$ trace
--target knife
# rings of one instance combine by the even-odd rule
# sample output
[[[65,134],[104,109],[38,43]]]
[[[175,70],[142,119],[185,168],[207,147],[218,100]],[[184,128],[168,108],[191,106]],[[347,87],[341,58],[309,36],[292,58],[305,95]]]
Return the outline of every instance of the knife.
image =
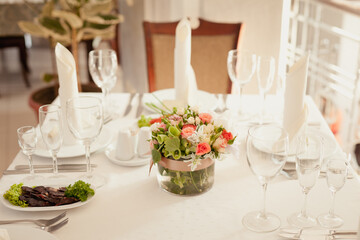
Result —
[[[132,104],[132,99],[134,98],[135,94],[136,93],[131,93],[129,98],[129,102],[128,102],[127,106],[123,115],[124,117],[129,114],[130,111],[132,107],[131,102]]]
[[[78,169],[82,169],[82,168],[86,169],[86,164],[59,164],[58,167],[59,170],[67,170]],[[51,165],[34,165],[34,169],[48,169],[54,167]],[[29,169],[29,166],[27,165],[16,165],[15,168],[15,170],[24,170]],[[95,164],[91,164],[92,169],[98,166]]]
[[[24,174],[28,174],[30,173],[29,169],[16,169],[14,170],[5,170],[3,173],[3,175],[9,175]],[[77,169],[59,169],[59,173],[74,172],[86,172],[86,168],[81,168]],[[53,169],[51,168],[46,168],[42,169],[34,169],[35,173],[53,173]]]
[[[140,117],[140,115],[142,112],[142,102],[143,94],[140,93],[139,96],[138,106],[136,114],[136,119]]]

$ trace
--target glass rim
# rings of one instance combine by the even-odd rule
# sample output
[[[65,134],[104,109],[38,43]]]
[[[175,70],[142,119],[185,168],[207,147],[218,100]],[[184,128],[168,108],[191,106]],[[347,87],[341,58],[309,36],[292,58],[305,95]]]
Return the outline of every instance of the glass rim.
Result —
[[[20,133],[20,130],[25,129],[33,130],[31,129],[35,130],[35,127],[33,126],[27,125],[25,126],[24,126],[17,128],[17,133]]]
[[[280,129],[283,134],[277,139],[277,141],[289,140],[289,137],[287,132],[284,127],[278,124],[271,123],[269,124],[258,124],[250,127],[248,131],[248,136],[250,136],[255,139],[258,139],[264,141],[271,141],[275,140],[273,137],[268,138],[264,138],[256,136],[255,136],[253,132],[257,129],[261,128],[262,127],[274,127],[278,129]]]
[[[61,106],[60,106],[56,104],[46,104],[41,106],[40,106],[39,110],[39,114],[41,112],[56,112],[60,110],[61,110]],[[47,107],[52,107],[56,109],[50,110],[44,110],[44,108],[49,108]]]
[[[97,50],[92,50],[89,52],[89,56],[91,55],[95,57],[99,57],[99,53],[105,53],[109,55],[115,54],[116,57],[116,53],[115,50],[111,49],[95,49]]]

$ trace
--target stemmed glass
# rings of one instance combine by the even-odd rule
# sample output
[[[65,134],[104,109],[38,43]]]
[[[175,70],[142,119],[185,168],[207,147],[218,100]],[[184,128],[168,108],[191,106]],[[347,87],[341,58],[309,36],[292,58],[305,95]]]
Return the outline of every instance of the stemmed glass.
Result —
[[[246,51],[235,50],[228,51],[227,63],[227,67],[228,73],[232,82],[236,88],[236,89],[239,94],[239,114],[241,119],[246,119],[243,113],[242,102],[242,90],[243,86],[249,82],[253,76],[255,72],[256,68],[256,55]]]
[[[103,125],[103,109],[101,100],[98,98],[90,96],[80,96],[76,98],[72,98],[68,100],[66,106],[67,122],[70,130],[73,135],[77,139],[85,146],[85,150],[87,169],[87,173],[84,177],[86,181],[97,187],[104,185],[104,179],[99,176],[94,176],[92,173],[90,158],[90,149],[91,143],[95,141],[102,129]]]
[[[290,224],[300,228],[305,228],[312,227],[318,224],[315,219],[311,216],[307,214],[306,210],[307,206],[307,197],[309,192],[315,184],[319,175],[321,168],[323,156],[323,141],[322,137],[312,133],[305,133],[297,139],[298,143],[296,153],[296,169],[299,181],[301,187],[304,195],[304,203],[302,209],[300,213],[294,213],[288,217],[288,221]]]
[[[347,177],[348,169],[347,164],[345,161],[338,159],[330,159],[327,165],[326,178],[327,176],[327,184],[331,193],[332,197],[332,204],[330,209],[328,213],[320,215],[317,219],[321,226],[328,228],[336,228],[342,226],[343,222],[342,218],[334,214],[335,195],[337,191],[339,191],[344,185]]]
[[[282,169],[286,161],[288,152],[289,144],[288,136],[286,132],[282,127],[272,124],[260,125],[254,126],[249,129],[247,141],[247,160],[251,170],[258,178],[263,189],[264,196],[263,205],[263,209],[260,211],[251,212],[245,215],[243,219],[243,224],[249,229],[256,232],[268,232],[273,231],[280,227],[281,222],[278,216],[272,213],[268,213],[265,206],[266,200],[266,192],[269,181],[275,177]]]
[[[48,105],[44,105],[39,108],[39,125],[41,134],[44,142],[52,157],[53,163],[53,172],[55,177],[59,177],[58,172],[58,166],[57,155],[62,145],[63,141],[62,119],[60,106],[49,104]]]
[[[40,179],[39,178],[41,177],[35,175],[33,163],[32,158],[32,156],[36,149],[37,142],[37,138],[36,129],[32,126],[24,126],[17,129],[18,141],[19,145],[21,148],[23,153],[27,156],[29,164],[30,174],[31,175],[23,179],[23,181],[30,180],[28,181]]]
[[[262,123],[265,115],[265,107],[266,95],[269,91],[272,85],[274,80],[275,68],[275,60],[273,57],[265,56],[258,56],[257,61],[257,70],[256,68],[257,75],[258,85],[260,96],[262,101],[262,105],[260,115],[260,120]]]
[[[110,102],[108,98],[110,90],[115,86],[117,78],[116,74],[117,72],[118,64],[116,54],[114,50],[108,49],[103,49],[101,50],[94,50],[89,52],[89,70],[92,77],[97,86],[102,89],[105,111],[105,112],[109,112]]]

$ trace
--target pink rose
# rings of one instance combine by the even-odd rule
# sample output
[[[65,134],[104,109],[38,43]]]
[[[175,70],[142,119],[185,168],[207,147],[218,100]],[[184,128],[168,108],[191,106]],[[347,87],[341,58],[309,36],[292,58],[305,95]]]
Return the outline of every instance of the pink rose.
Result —
[[[221,135],[220,137],[216,139],[213,145],[214,149],[220,153],[226,152],[225,151],[225,149],[227,145],[228,140],[227,139],[222,137]]]
[[[195,125],[187,124],[188,125],[184,125],[181,132],[181,136],[184,138],[186,138],[190,136],[195,132],[196,128],[196,126]]]
[[[200,113],[199,116],[200,120],[204,123],[210,123],[212,119],[212,116],[208,113]]]
[[[211,150],[211,148],[209,144],[205,142],[202,142],[198,144],[197,147],[196,151],[196,155],[203,155],[210,152]]]
[[[161,123],[158,125],[158,129],[162,128],[163,129],[165,130],[163,131],[167,131],[166,124],[165,123]]]

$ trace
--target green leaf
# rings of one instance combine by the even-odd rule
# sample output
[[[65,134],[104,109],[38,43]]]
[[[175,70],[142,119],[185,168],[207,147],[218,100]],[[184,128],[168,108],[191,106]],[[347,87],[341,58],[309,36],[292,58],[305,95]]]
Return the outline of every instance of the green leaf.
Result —
[[[165,143],[164,142],[168,137],[166,135],[160,134],[156,137],[158,139],[156,140],[160,143],[159,144]]]
[[[42,17],[44,18],[39,19],[40,24],[46,28],[51,30],[58,34],[62,35],[66,34],[66,31],[61,24],[59,20],[59,19],[47,17]]]
[[[176,159],[180,159],[181,155],[181,153],[180,149],[178,149],[172,152],[172,154],[173,158]]]
[[[168,130],[169,134],[174,137],[176,137],[180,136],[181,132],[175,127],[174,126],[170,126]]]
[[[233,144],[237,136],[234,137],[234,138],[228,141],[228,144],[231,145]]]
[[[165,140],[165,149],[169,152],[176,152],[174,151],[179,150],[180,146],[180,142],[179,138],[175,138],[171,137],[166,139]]]
[[[141,115],[141,117],[138,121],[137,124],[138,122],[138,126],[139,128],[143,127],[150,126],[150,123],[151,117],[146,118],[144,115]]]
[[[155,149],[153,149],[152,152],[152,159],[154,163],[158,163],[161,159],[161,155],[159,151]]]

